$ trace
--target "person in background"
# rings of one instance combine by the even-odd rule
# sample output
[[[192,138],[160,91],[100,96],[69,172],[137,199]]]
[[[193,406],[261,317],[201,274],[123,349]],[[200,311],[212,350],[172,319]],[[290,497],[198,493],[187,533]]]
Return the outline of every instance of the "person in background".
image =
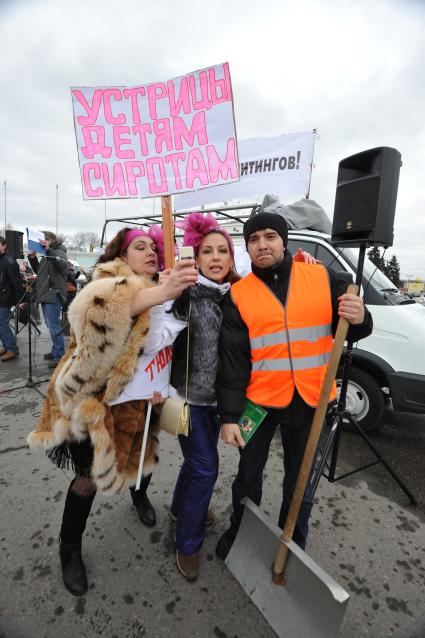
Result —
[[[27,306],[30,298],[31,301],[31,317],[37,326],[41,323],[39,307],[35,300],[36,300],[35,284],[36,276],[27,261],[21,261],[19,265],[21,278],[23,282],[24,289],[26,293],[24,297],[24,302],[20,307],[19,320],[23,323],[27,324],[28,310]]]
[[[71,303],[74,299],[77,293],[77,278],[80,273],[75,273],[73,264],[69,260],[66,265],[68,266],[66,274],[66,287],[67,297],[65,302],[62,306],[62,318],[63,322],[67,322],[67,315],[69,307]]]
[[[64,337],[62,333],[62,327],[60,322],[62,305],[67,300],[66,279],[67,266],[66,249],[60,238],[50,231],[43,231],[45,238],[39,242],[45,249],[45,255],[39,261],[35,252],[27,253],[32,268],[37,275],[36,286],[36,302],[40,303],[45,323],[50,333],[52,341],[52,351],[44,355],[45,359],[49,361],[48,368],[55,368],[65,351]]]
[[[20,271],[26,279],[26,277],[32,277],[34,273],[33,272],[27,261],[23,260],[22,260],[19,265]]]
[[[0,358],[2,362],[8,362],[17,358],[19,354],[19,350],[16,342],[16,338],[11,329],[8,323],[12,307],[16,305],[20,298],[23,292],[22,283],[18,263],[7,254],[7,245],[5,239],[0,236],[0,338],[2,346],[0,349]]]

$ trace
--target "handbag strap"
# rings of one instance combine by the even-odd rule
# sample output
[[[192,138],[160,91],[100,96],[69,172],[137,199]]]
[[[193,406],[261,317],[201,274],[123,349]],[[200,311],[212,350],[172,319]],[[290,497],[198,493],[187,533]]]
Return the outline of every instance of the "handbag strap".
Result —
[[[185,390],[185,403],[189,402],[188,401],[188,388],[189,366],[189,339],[190,327],[191,305],[191,300],[189,297],[189,306],[187,320],[187,334],[186,357],[186,367]]]

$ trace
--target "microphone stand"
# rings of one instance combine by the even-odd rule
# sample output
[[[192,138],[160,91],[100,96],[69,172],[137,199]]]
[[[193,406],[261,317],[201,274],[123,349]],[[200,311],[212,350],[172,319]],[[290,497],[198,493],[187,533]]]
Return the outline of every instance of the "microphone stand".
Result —
[[[32,331],[33,321],[31,316],[32,300],[32,286],[34,285],[34,281],[29,284],[25,293],[19,302],[17,303],[16,308],[19,309],[19,305],[27,294],[28,314],[28,354],[29,362],[27,379],[24,385],[6,389],[2,392],[6,393],[26,388],[30,388],[36,391],[45,399],[45,395],[37,388],[38,385],[49,381],[49,379],[42,379],[35,382],[32,376]],[[41,334],[37,326],[34,326],[39,334]]]
[[[12,317],[14,317],[15,325],[15,337],[22,331],[27,324],[27,322],[20,318],[21,309],[19,305],[24,304],[28,305],[28,321],[31,320],[33,328],[35,329],[38,334],[40,334],[40,331],[34,319],[30,313],[30,307],[27,300],[28,290],[25,291],[21,298],[17,301],[14,309],[10,314],[7,320],[9,322]],[[24,325],[19,329],[19,321]],[[33,284],[30,284],[26,281],[27,288]]]

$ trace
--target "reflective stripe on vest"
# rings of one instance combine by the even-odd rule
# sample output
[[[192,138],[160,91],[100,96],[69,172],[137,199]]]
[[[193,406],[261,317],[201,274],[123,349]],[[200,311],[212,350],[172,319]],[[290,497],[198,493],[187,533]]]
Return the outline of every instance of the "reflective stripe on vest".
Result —
[[[272,407],[285,407],[291,402],[295,388],[308,405],[317,406],[332,346],[332,310],[331,295],[327,271],[323,266],[293,262],[285,307],[267,285],[252,273],[232,286],[231,295],[249,332],[251,351],[251,375],[245,395],[256,404]],[[330,398],[336,398],[335,383]]]
[[[288,358],[276,359],[262,359],[252,363],[252,370],[255,371],[261,370],[268,371],[279,371],[300,370],[305,370],[322,366],[327,365],[329,358],[329,353],[326,353],[314,356],[292,359]]]
[[[332,335],[331,324],[325,324],[327,325],[313,326],[306,328],[288,329],[290,342],[302,340],[312,342],[317,341],[320,337]],[[278,332],[251,339],[250,340],[251,349],[256,349],[278,344],[287,343],[287,332]]]

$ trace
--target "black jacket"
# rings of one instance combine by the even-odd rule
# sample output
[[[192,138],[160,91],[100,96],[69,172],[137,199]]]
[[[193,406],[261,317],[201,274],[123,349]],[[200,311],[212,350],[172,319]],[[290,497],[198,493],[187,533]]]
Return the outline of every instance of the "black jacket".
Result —
[[[46,258],[44,255],[39,262],[37,257],[29,257],[30,264],[37,276],[36,285],[37,303],[57,303],[52,299],[56,296],[55,293],[59,294],[60,300],[63,304],[67,298],[67,272],[68,266],[66,258],[66,249],[64,245],[58,241],[52,242],[46,253]]]
[[[0,256],[0,307],[5,307],[10,308],[18,302],[23,293],[23,289],[20,274],[19,267],[16,260],[12,259],[7,253],[2,253]]]
[[[222,423],[233,423],[237,422],[244,409],[246,388],[249,382],[251,371],[251,355],[248,328],[242,319],[238,310],[232,299],[230,291],[225,297],[222,304],[223,317],[219,347],[219,360],[216,389],[218,405],[218,409]],[[253,273],[264,281],[284,305],[286,300],[292,263],[292,256],[286,250],[284,260],[274,269],[262,269],[252,266]],[[351,277],[347,272],[336,273],[332,270],[328,270],[331,291],[332,307],[332,329],[334,336],[338,323],[338,297],[346,292],[347,285],[352,282]],[[363,323],[349,328],[347,339],[353,342],[371,335],[373,325],[371,313],[365,308],[365,318]],[[306,412],[315,411],[303,401],[296,392],[293,401],[289,409]],[[266,409],[278,419],[289,408],[279,409]]]

